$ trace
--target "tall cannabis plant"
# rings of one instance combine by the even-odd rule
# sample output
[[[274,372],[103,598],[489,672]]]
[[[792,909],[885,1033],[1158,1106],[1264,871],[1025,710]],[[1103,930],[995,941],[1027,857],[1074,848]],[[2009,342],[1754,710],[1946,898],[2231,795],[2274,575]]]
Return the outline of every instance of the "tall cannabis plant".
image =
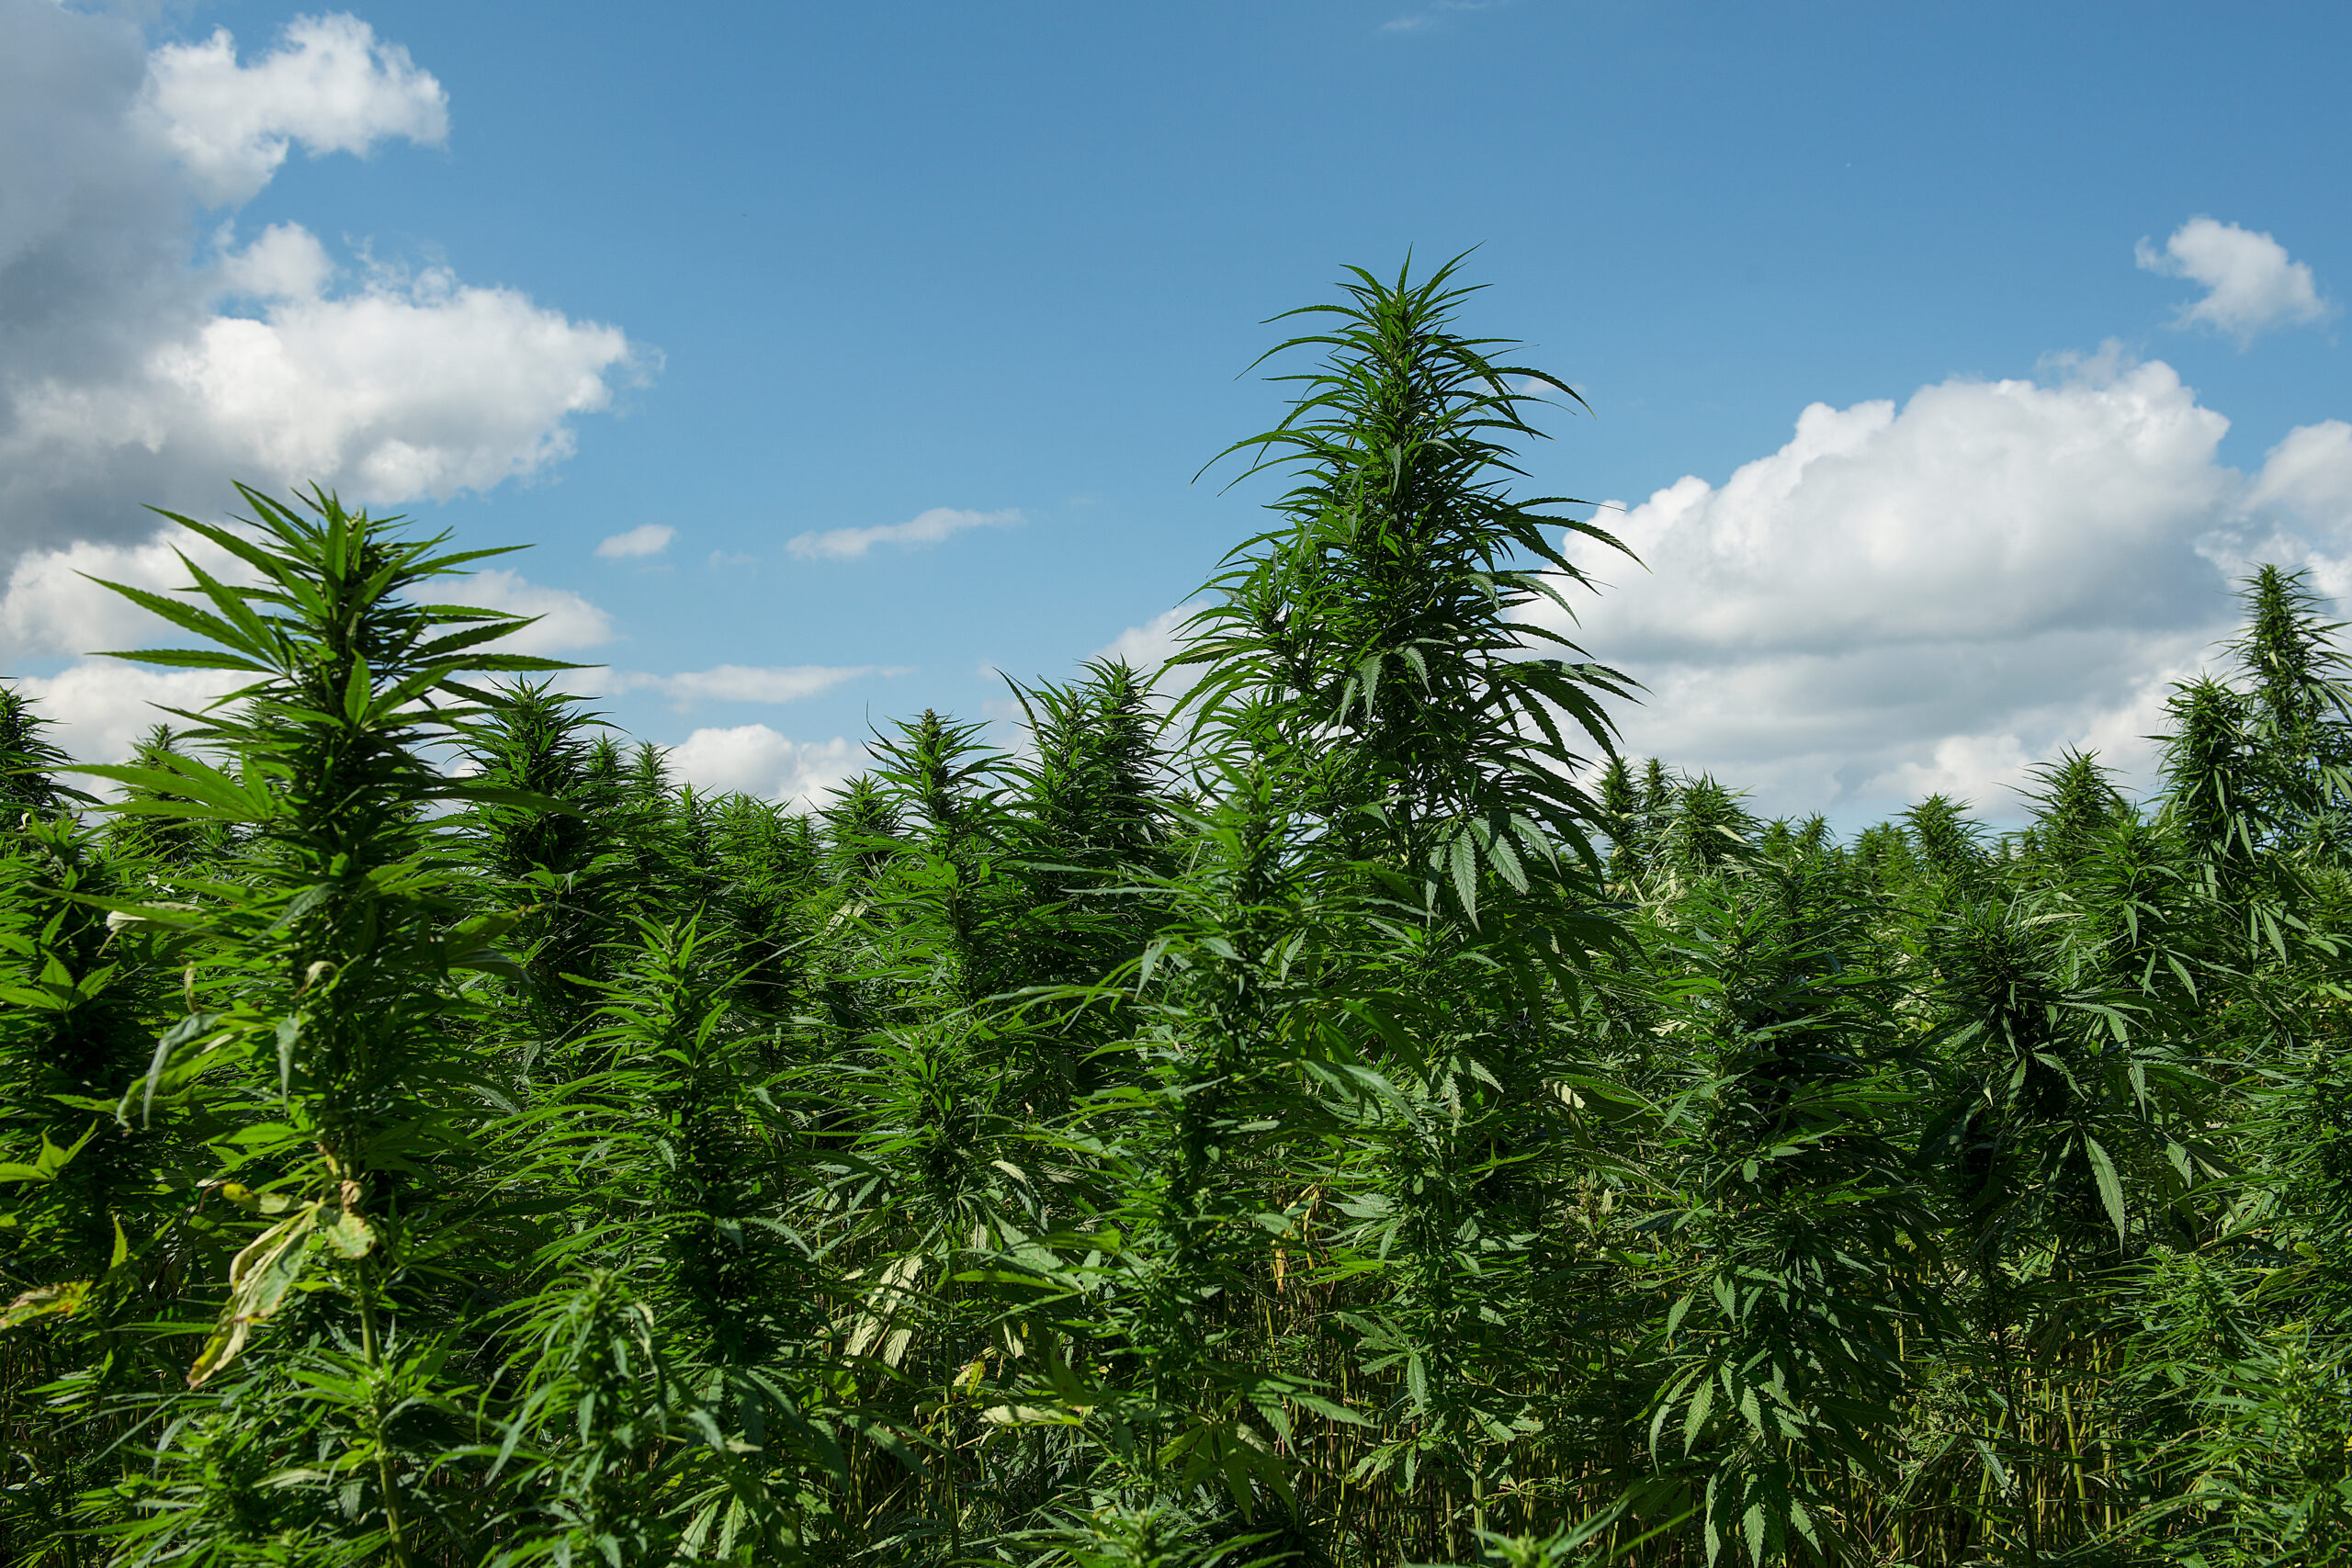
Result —
[[[1572,615],[1560,585],[1586,581],[1555,536],[1617,544],[1594,525],[1547,509],[1582,504],[1560,496],[1515,501],[1505,487],[1521,474],[1510,441],[1542,437],[1527,412],[1560,379],[1489,355],[1512,344],[1455,333],[1452,318],[1470,294],[1452,262],[1421,281],[1402,271],[1393,285],[1355,268],[1343,300],[1289,313],[1330,316],[1329,331],[1297,335],[1269,354],[1312,346],[1328,354],[1321,368],[1282,377],[1303,393],[1283,423],[1228,449],[1256,455],[1250,471],[1294,467],[1298,481],[1275,505],[1284,523],[1238,547],[1207,586],[1214,601],[1188,624],[1193,641],[1174,663],[1204,667],[1188,698],[1197,737],[1252,744],[1277,735],[1304,761],[1320,755],[1321,810],[1338,844],[1377,854],[1420,883],[1422,901],[1476,922],[1484,883],[1521,890],[1561,859],[1595,867],[1588,835],[1595,808],[1574,784],[1582,742],[1607,752],[1612,729],[1601,700],[1625,694],[1624,678],[1587,661],[1565,636],[1528,617],[1544,603]]]
[[[435,811],[489,792],[441,772],[432,754],[491,701],[463,676],[560,668],[555,661],[490,650],[524,621],[503,613],[416,602],[414,592],[496,551],[445,552],[445,536],[413,537],[315,491],[300,508],[243,489],[254,517],[243,527],[173,518],[235,559],[247,580],[222,582],[183,555],[192,582],[177,596],[107,585],[209,646],[119,654],[145,664],[234,671],[251,682],[192,722],[191,750],[151,753],[146,765],[87,770],[136,791],[118,809],[139,817],[235,824],[254,845],[241,877],[182,878],[174,905],[123,906],[118,917],[185,942],[187,1014],[163,1035],[121,1111],[135,1125],[176,1104],[209,1129],[172,1245],[227,1263],[218,1319],[187,1371],[187,1414],[163,1429],[151,1478],[130,1483],[123,1548],[136,1556],[279,1548],[412,1562],[424,1540],[463,1540],[467,1526],[428,1500],[426,1431],[458,1417],[436,1371],[447,1342],[447,1252],[467,1206],[468,1122],[478,1104],[454,972],[506,965],[490,945],[496,926],[462,917]]]

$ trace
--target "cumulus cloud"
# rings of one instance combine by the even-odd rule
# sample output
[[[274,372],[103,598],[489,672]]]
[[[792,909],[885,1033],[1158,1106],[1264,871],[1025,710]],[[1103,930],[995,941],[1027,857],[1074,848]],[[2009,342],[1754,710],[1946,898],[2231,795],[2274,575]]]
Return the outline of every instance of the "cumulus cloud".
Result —
[[[283,491],[315,481],[365,504],[451,495],[541,473],[572,450],[571,417],[610,407],[614,384],[650,361],[616,327],[574,321],[514,289],[468,286],[447,269],[344,265],[302,224],[281,220],[239,241],[232,215],[197,231],[197,207],[234,208],[261,191],[289,152],[368,155],[393,140],[438,145],[447,134],[446,93],[404,51],[348,15],[297,18],[266,53],[242,62],[230,34],[152,50],[129,8],[69,7],[46,0],[0,0],[0,669],[38,671],[18,682],[58,724],[60,742],[87,761],[118,761],[164,706],[196,707],[239,683],[221,672],[160,671],[83,656],[93,650],[185,643],[186,636],[86,580],[94,576],[166,592],[187,581],[175,546],[220,577],[241,579],[241,567],[193,536],[159,534],[144,502],[218,516],[232,478]],[[540,617],[512,642],[516,650],[567,655],[610,640],[610,617],[583,597],[494,569],[443,583],[435,598]]]
[[[2256,562],[2266,561],[2307,570],[2316,589],[2339,600],[2352,599],[2352,423],[2333,420],[2296,429],[2268,452],[2249,490],[2248,517],[2237,527],[2219,531],[2201,544],[2202,550],[2224,573],[2240,577]]]
[[[2166,684],[2196,669],[2229,626],[2228,578],[2256,558],[2311,567],[2322,587],[2352,586],[2352,428],[2333,423],[2294,431],[2250,479],[2217,461],[2226,419],[2200,404],[2168,365],[2127,362],[2112,347],[2096,358],[2055,361],[2044,380],[1949,381],[1921,389],[1908,401],[1806,408],[1789,444],[1742,467],[1719,487],[1688,476],[1610,523],[1649,569],[1579,546],[1580,563],[1607,585],[1566,629],[1599,659],[1624,669],[1650,688],[1645,704],[1622,713],[1627,748],[1752,787],[1768,811],[1884,812],[1935,788],[2007,813],[2028,767],[2068,744],[2094,747],[2145,782]]]
[[[2140,268],[2203,284],[2205,296],[2178,307],[2173,324],[2177,327],[2205,326],[2233,337],[2244,346],[2257,333],[2275,327],[2320,322],[2335,314],[2336,306],[2320,295],[2310,265],[2290,260],[2287,250],[2272,236],[2199,215],[2183,225],[2158,249],[2143,237],[2134,252]]]
[[[907,547],[937,543],[961,532],[978,527],[1016,525],[1023,519],[1017,509],[980,512],[942,507],[929,509],[904,524],[863,527],[852,527],[800,534],[787,540],[786,548],[796,558],[805,559],[848,559],[864,557],[874,546],[886,544]]]
[[[430,600],[533,617],[533,623],[500,640],[501,650],[546,657],[560,657],[596,648],[612,639],[614,631],[608,613],[575,592],[529,581],[510,570],[477,569],[469,574],[447,579],[430,590]]]
[[[599,558],[618,559],[650,557],[663,552],[675,536],[675,530],[670,526],[655,524],[647,524],[605,538],[598,545],[595,553]]]
[[[14,665],[27,660],[183,641],[187,635],[103,585],[108,581],[174,596],[191,581],[183,556],[220,581],[248,584],[254,576],[243,563],[205,538],[170,528],[134,545],[83,540],[60,548],[30,552],[17,559],[0,593],[0,662]],[[510,569],[479,570],[441,579],[428,592],[433,602],[461,604],[537,617],[536,624],[505,641],[512,651],[554,655],[591,649],[611,639],[613,631],[608,613],[574,592],[533,582]]]
[[[604,681],[605,689],[616,694],[645,690],[658,692],[681,706],[705,701],[782,704],[821,694],[852,680],[872,675],[892,676],[909,672],[902,667],[865,666],[844,667],[820,666],[754,667],[729,664],[708,670],[663,675],[632,671],[615,671]]]
[[[436,145],[447,137],[447,94],[433,75],[416,67],[405,48],[379,40],[368,24],[346,14],[298,17],[287,25],[277,48],[250,64],[241,65],[231,32],[221,28],[201,43],[167,45],[152,53],[138,117],[177,157],[198,194],[213,205],[242,204],[265,187],[297,141],[312,157],[338,152],[364,155],[391,137]]]
[[[231,671],[164,670],[106,660],[77,662],[51,677],[27,676],[13,682],[52,722],[47,737],[78,762],[108,765],[127,759],[138,740],[160,722],[183,730],[188,724],[169,710],[200,714],[216,699],[242,687],[252,678]],[[103,796],[110,788],[85,780],[81,786]]]
[[[1182,648],[1181,627],[1203,606],[1196,602],[1170,609],[1139,626],[1129,627],[1089,656],[1092,659],[1123,660],[1139,670],[1148,671],[1163,664]]]
[[[17,390],[16,428],[0,443],[0,458],[96,477],[128,456],[175,457],[277,487],[314,479],[361,502],[440,498],[530,475],[573,450],[566,415],[604,409],[612,398],[606,374],[630,358],[626,338],[617,329],[572,321],[512,290],[462,286],[444,268],[408,276],[383,271],[343,297],[280,293],[259,318],[216,315],[186,338],[161,343],[130,374],[100,382],[50,378]],[[245,274],[261,273],[278,289],[320,281],[301,244],[283,240],[265,258],[232,257]]]
[[[81,540],[65,547],[26,554],[14,564],[0,597],[0,659],[12,668],[27,660],[155,645],[167,637],[181,637],[168,624],[102,585],[107,581],[165,594],[190,581],[178,550],[216,578],[236,581],[247,575],[241,561],[198,536],[161,534],[135,546]]]
[[[319,299],[337,269],[318,239],[300,224],[283,222],[270,225],[242,250],[222,254],[215,272],[222,296],[269,301]]]
[[[195,512],[218,504],[230,476],[277,489],[317,481],[368,503],[447,496],[540,473],[572,451],[571,419],[610,407],[615,384],[654,362],[614,326],[574,321],[514,289],[467,285],[448,270],[361,264],[351,276],[298,223],[277,222],[240,245],[230,223],[200,237],[191,221],[191,201],[234,206],[256,193],[295,144],[315,154],[370,152],[390,138],[435,143],[447,135],[446,95],[403,51],[348,16],[291,23],[272,52],[241,64],[229,35],[149,51],[139,28],[120,17],[31,0],[0,1],[0,162],[11,183],[0,222],[0,558],[82,537],[136,538],[152,527],[143,502]]]
[[[795,742],[763,723],[730,728],[697,729],[667,754],[673,774],[702,790],[746,794],[803,807],[821,807],[844,782],[864,768],[865,750],[841,737],[822,741]]]
[[[2352,508],[2352,425],[2336,419],[2296,429],[2268,453],[2250,499],[2257,509],[2289,523],[2317,523],[2323,527],[2333,526]]]
[[[1199,665],[1167,670],[1167,662],[1183,648],[1182,627],[1206,603],[1195,601],[1170,609],[1138,626],[1129,627],[1089,656],[1092,660],[1122,660],[1142,673],[1155,674],[1153,694],[1163,705],[1173,703],[1194,685],[1204,672]]]

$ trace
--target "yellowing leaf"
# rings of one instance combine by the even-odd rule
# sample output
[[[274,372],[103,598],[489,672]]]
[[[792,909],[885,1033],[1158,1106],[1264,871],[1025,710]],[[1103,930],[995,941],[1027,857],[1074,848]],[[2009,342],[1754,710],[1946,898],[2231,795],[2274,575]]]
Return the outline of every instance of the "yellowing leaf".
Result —
[[[365,1217],[346,1209],[337,1212],[333,1221],[322,1226],[321,1232],[327,1244],[342,1258],[354,1260],[363,1258],[375,1247],[377,1235]]]
[[[30,1290],[18,1294],[0,1314],[0,1329],[11,1328],[42,1317],[72,1315],[84,1304],[93,1283],[88,1280],[75,1280]]]
[[[187,1377],[189,1387],[198,1387],[229,1365],[242,1353],[254,1325],[269,1318],[282,1304],[314,1252],[313,1243],[322,1204],[314,1202],[270,1229],[243,1249],[232,1262],[229,1279],[231,1295],[221,1318]]]

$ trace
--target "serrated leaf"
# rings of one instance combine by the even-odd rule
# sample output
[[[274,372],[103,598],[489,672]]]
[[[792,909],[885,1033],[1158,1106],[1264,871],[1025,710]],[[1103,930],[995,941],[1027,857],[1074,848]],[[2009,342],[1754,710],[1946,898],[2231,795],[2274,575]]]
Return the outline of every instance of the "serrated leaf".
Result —
[[[1475,853],[1468,832],[1457,830],[1452,840],[1450,852],[1451,871],[1455,889],[1466,917],[1476,926],[1477,897]]]
[[[2086,1134],[2081,1142],[2092,1168],[2101,1199],[2115,1226],[2120,1246],[2127,1240],[2128,1224],[2123,1191],[2116,1168],[2107,1150],[2098,1140]]]
[[[1684,1453],[1688,1454],[1692,1450],[1711,1414],[1716,1387],[1715,1380],[1710,1375],[1700,1381],[1692,1396],[1683,1427]]]

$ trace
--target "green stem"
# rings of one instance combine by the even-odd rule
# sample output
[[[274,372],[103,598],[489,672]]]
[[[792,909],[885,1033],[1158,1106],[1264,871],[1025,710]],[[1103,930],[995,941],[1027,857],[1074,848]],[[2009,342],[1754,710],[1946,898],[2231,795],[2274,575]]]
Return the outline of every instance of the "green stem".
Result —
[[[413,1560],[407,1547],[399,1502],[398,1490],[386,1440],[382,1389],[383,1366],[375,1313],[375,1270],[372,1258],[360,1262],[358,1300],[363,1335],[363,1355],[368,1374],[369,1416],[376,1469],[393,1558],[399,1568],[413,1568]]]

